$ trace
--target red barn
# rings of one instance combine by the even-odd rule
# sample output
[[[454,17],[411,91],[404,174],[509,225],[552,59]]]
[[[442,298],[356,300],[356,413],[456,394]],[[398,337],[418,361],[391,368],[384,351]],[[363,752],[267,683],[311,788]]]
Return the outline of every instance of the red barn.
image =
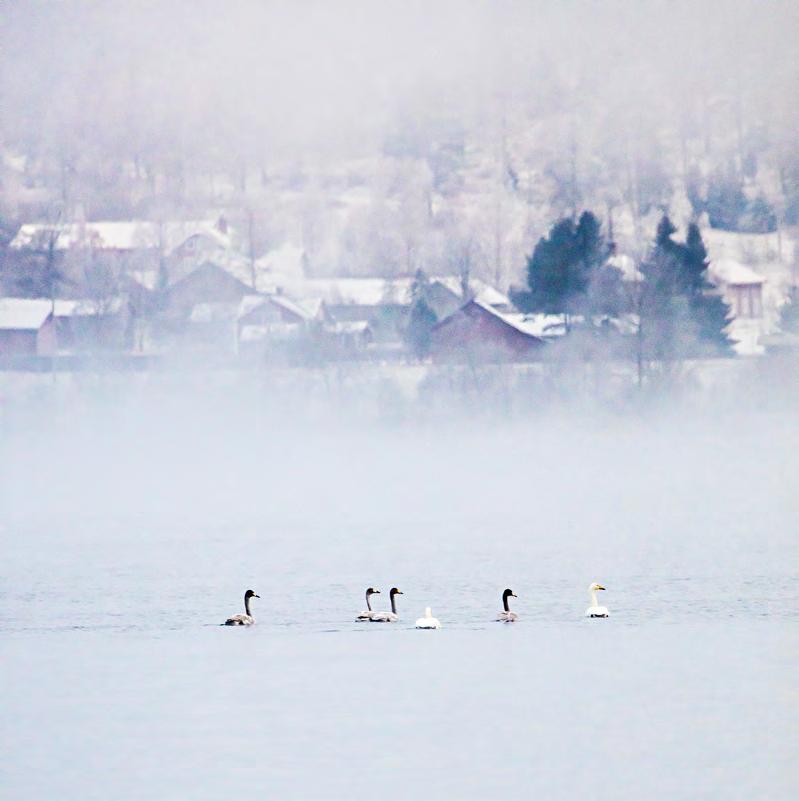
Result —
[[[462,362],[467,361],[500,362],[531,361],[539,358],[545,341],[531,332],[521,315],[503,313],[477,300],[472,300],[432,328],[430,353],[435,362]]]

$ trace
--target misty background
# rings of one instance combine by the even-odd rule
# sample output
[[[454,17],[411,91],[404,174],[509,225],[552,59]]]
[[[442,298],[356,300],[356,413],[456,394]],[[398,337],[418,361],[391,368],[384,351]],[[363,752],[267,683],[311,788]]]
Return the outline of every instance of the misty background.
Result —
[[[438,363],[412,359],[264,364],[248,371],[198,355],[123,371],[90,358],[74,369],[0,370],[0,755],[0,788],[17,801],[253,797],[312,799],[528,799],[789,801],[795,794],[799,432],[796,354],[698,359],[695,352],[661,354],[662,366],[636,382],[634,353],[618,359],[576,337],[577,349],[529,363]],[[0,244],[5,248],[24,222],[229,220],[232,247],[252,261],[287,244],[301,250],[304,277],[470,274],[502,288],[524,287],[527,260],[556,221],[593,210],[606,244],[644,265],[662,215],[702,231],[711,252],[766,266],[773,312],[796,282],[796,227],[799,216],[799,6],[794,2],[384,2],[32,2],[3,4],[0,59]],[[354,622],[367,586],[401,588],[398,623],[384,626]],[[259,594],[252,628],[220,627],[250,586]],[[609,619],[586,620],[589,582],[603,582]],[[514,588],[519,621],[510,627],[494,622],[504,586]],[[417,632],[412,623],[430,604],[442,631]]]
[[[258,255],[288,240],[304,247],[309,274],[396,274],[456,267],[468,258],[475,272],[504,286],[519,280],[533,244],[557,218],[589,207],[599,215],[622,250],[640,255],[653,237],[658,214],[669,210],[679,226],[702,210],[695,203],[729,178],[769,208],[749,226],[796,225],[799,208],[799,156],[797,152],[799,65],[795,44],[799,12],[793,2],[771,2],[764,6],[736,2],[670,3],[649,1],[638,3],[363,3],[227,3],[136,2],[114,5],[83,2],[6,3],[2,14],[3,217],[8,230],[15,220],[186,219],[225,210]]]

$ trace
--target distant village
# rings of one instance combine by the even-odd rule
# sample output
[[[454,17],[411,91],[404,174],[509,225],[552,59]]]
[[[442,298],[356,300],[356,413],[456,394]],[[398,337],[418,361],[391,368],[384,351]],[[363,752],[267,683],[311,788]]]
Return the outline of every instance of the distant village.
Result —
[[[0,277],[0,367],[7,369],[78,369],[102,356],[106,361],[131,368],[193,360],[203,365],[308,365],[347,360],[461,362],[528,362],[547,358],[550,346],[562,341],[570,329],[562,315],[520,312],[506,290],[469,273],[444,275],[417,273],[398,277],[310,277],[303,249],[288,242],[258,258],[249,257],[235,248],[236,240],[224,215],[212,220],[168,222],[122,221],[22,225],[7,247]],[[709,273],[731,310],[730,333],[737,355],[752,356],[792,344],[779,334],[778,320],[783,294],[769,291],[769,279],[717,249]],[[421,291],[432,314],[424,350],[415,348],[409,335],[412,308]],[[636,267],[631,257],[614,253],[610,261],[628,283],[636,281]],[[619,341],[634,334],[634,320],[624,315],[606,322]],[[787,279],[782,275],[775,283],[782,287]]]

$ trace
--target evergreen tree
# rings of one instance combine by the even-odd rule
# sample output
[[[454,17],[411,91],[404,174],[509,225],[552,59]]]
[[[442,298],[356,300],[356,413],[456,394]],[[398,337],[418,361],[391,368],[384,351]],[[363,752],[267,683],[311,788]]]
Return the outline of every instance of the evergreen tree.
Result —
[[[712,287],[707,277],[708,262],[707,253],[699,228],[695,223],[691,223],[688,227],[684,249],[684,257],[683,261],[685,268],[683,276],[683,290],[692,293],[697,293]]]
[[[647,358],[663,361],[671,361],[684,355],[683,341],[690,328],[686,305],[679,290],[682,280],[682,267],[675,241],[671,238],[677,230],[665,214],[658,225],[654,245],[648,257],[639,267],[643,277],[638,307],[640,323],[639,344]]]
[[[575,284],[574,224],[571,219],[565,218],[553,225],[548,237],[542,237],[536,245],[527,265],[527,279],[529,290],[526,306],[527,310],[558,314],[567,312]]]
[[[606,264],[609,253],[609,248],[602,233],[600,223],[590,211],[584,211],[575,226],[573,219],[564,218],[553,225],[548,236],[540,238],[527,264],[528,291],[513,292],[513,300],[522,310],[528,311],[568,315],[591,311],[589,290],[598,272]]]
[[[685,244],[673,240],[676,228],[665,214],[658,226],[653,250],[640,268],[644,278],[639,308],[642,328],[646,331],[647,350],[654,358],[665,359],[693,355],[729,355],[732,351],[732,343],[726,332],[729,322],[730,309],[708,278],[709,261],[699,228],[693,224],[689,226]]]
[[[429,352],[431,341],[431,332],[437,321],[437,316],[424,298],[420,297],[413,304],[410,311],[408,323],[405,334],[406,344],[416,358],[421,359],[425,358]]]
[[[438,321],[437,316],[428,302],[429,280],[426,274],[421,269],[416,272],[411,288],[412,305],[409,314],[405,335],[406,344],[416,358],[421,359],[425,358],[429,351],[431,339],[431,331]]]
[[[730,355],[732,351],[732,342],[726,332],[730,319],[730,307],[724,300],[708,277],[709,259],[698,226],[691,224],[688,229],[685,246],[683,248],[683,291],[688,295],[692,317],[698,327],[698,337],[703,350],[708,351],[714,355]]]

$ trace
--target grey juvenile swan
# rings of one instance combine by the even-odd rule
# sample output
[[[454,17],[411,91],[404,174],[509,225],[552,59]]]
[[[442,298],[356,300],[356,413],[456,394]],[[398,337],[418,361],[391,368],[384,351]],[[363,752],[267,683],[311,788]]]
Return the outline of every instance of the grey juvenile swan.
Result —
[[[372,620],[375,613],[371,607],[370,599],[373,594],[380,594],[379,590],[370,587],[365,591],[367,610],[362,611],[357,617],[355,621],[367,621]]]
[[[371,622],[395,622],[398,620],[398,616],[396,608],[395,596],[399,594],[403,594],[398,588],[393,587],[390,591],[391,612],[378,611],[373,614],[371,618]]]
[[[249,589],[245,593],[244,598],[245,610],[245,614],[238,614],[231,617],[226,620],[224,625],[232,626],[251,625],[255,623],[255,618],[252,616],[250,608],[250,598],[260,598],[253,590]]]

